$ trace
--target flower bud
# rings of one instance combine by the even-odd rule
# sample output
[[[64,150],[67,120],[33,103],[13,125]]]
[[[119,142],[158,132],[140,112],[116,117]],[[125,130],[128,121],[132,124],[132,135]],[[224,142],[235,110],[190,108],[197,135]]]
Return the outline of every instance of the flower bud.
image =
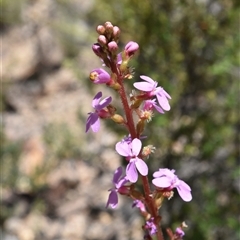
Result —
[[[116,90],[116,91],[121,89],[121,85],[118,83],[113,83],[108,85],[113,89]]]
[[[98,25],[96,29],[97,33],[101,35],[104,35],[105,31],[105,27],[101,25]]]
[[[104,53],[102,48],[99,43],[96,43],[92,45],[92,49],[93,51],[98,57],[102,57]]]
[[[116,42],[114,41],[112,41],[108,43],[108,48],[110,52],[116,53],[118,49],[118,46]]]
[[[98,43],[102,46],[103,46],[107,44],[107,40],[105,36],[103,35],[99,35],[98,39]]]
[[[106,28],[105,35],[108,40],[109,41],[113,40],[113,34],[112,36],[113,32],[113,27],[112,23],[108,22],[107,22],[103,25],[105,25],[105,30]]]
[[[106,32],[107,32],[111,34],[113,33],[113,26],[111,22],[105,22],[105,24],[104,24]]]
[[[134,54],[139,48],[139,45],[135,42],[131,41],[127,43],[125,47],[125,52],[128,57],[132,57]]]
[[[124,118],[120,115],[118,114],[114,114],[111,118],[113,121],[119,124],[121,124],[125,123],[125,122]]]
[[[99,68],[100,69],[96,69],[91,72],[89,77],[91,81],[92,81],[96,84],[101,84],[108,83],[111,79],[109,73],[107,72],[103,69]]]
[[[116,39],[116,42],[119,38],[121,32],[119,28],[120,27],[114,26],[113,29],[113,37],[115,41]]]

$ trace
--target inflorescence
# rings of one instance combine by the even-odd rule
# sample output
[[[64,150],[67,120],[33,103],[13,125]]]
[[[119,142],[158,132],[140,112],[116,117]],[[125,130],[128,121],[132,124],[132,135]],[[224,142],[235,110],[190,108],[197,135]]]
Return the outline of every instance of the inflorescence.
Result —
[[[109,191],[109,196],[106,207],[116,208],[118,204],[118,194],[132,198],[133,202],[133,207],[137,207],[146,221],[142,227],[145,233],[144,239],[152,239],[152,235],[156,235],[158,239],[163,239],[161,231],[159,210],[163,203],[164,199],[171,199],[173,196],[173,189],[176,188],[180,196],[184,201],[188,202],[192,200],[191,189],[188,184],[178,178],[174,170],[164,168],[160,168],[153,173],[152,185],[153,191],[150,187],[148,176],[149,171],[147,163],[150,155],[154,152],[155,148],[153,145],[143,146],[142,141],[145,137],[142,137],[146,124],[150,122],[153,117],[155,112],[162,114],[170,110],[170,106],[169,101],[172,97],[160,86],[158,86],[158,82],[145,75],[139,76],[143,81],[132,83],[136,90],[127,95],[124,86],[125,80],[133,79],[133,70],[128,64],[140,47],[136,42],[131,41],[126,44],[123,51],[119,51],[118,45],[120,34],[120,30],[118,26],[113,26],[111,22],[107,22],[103,25],[99,25],[96,30],[99,35],[97,41],[92,47],[93,52],[99,57],[102,62],[102,68],[92,70],[89,77],[92,83],[101,84],[113,89],[118,93],[121,100],[125,116],[118,114],[116,109],[112,104],[112,97],[109,96],[102,99],[102,92],[98,92],[93,99],[92,104],[94,111],[89,113],[86,125],[86,133],[91,129],[94,133],[98,132],[100,128],[100,119],[111,119],[116,123],[124,126],[127,131],[127,136],[116,144],[115,149],[118,154],[126,159],[127,163],[126,171],[122,166],[118,167],[114,173],[112,181],[113,186]],[[174,233],[169,228],[167,231],[171,240],[181,240],[184,235],[183,229],[187,225],[183,222],[179,227],[177,227]],[[135,188],[135,184],[139,179],[140,174],[143,186],[143,193]],[[138,117],[137,123],[133,119],[133,113]]]

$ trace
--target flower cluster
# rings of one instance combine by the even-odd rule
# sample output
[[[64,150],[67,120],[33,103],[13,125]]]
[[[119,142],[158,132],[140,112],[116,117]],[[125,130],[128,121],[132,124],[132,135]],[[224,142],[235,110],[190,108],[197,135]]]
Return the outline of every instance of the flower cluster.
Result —
[[[158,86],[158,82],[145,75],[140,76],[141,81],[137,81],[133,83],[134,90],[128,97],[125,90],[124,85],[125,81],[133,78],[133,71],[129,64],[131,60],[139,49],[139,45],[135,42],[131,41],[127,43],[123,50],[119,51],[118,41],[119,43],[120,30],[117,26],[113,26],[109,21],[104,24],[97,27],[98,38],[96,43],[92,47],[93,52],[102,60],[102,68],[98,68],[91,71],[89,77],[92,83],[97,84],[101,84],[111,88],[117,93],[122,104],[124,115],[117,113],[117,109],[112,102],[112,97],[109,96],[102,99],[102,92],[98,92],[92,100],[92,106],[94,111],[89,113],[86,125],[86,133],[91,128],[94,133],[98,132],[100,128],[100,119],[110,119],[116,123],[122,125],[126,130],[128,136],[116,143],[115,147],[116,153],[125,158],[126,162],[126,170],[119,166],[114,173],[112,181],[113,186],[109,191],[109,197],[106,206],[114,209],[118,204],[118,194],[124,195],[133,199],[133,206],[138,208],[145,221],[143,227],[145,239],[151,239],[155,235],[157,239],[163,240],[160,225],[161,217],[158,212],[165,198],[170,199],[173,195],[173,189],[176,188],[182,200],[188,202],[192,200],[191,189],[188,184],[178,178],[174,171],[166,168],[160,168],[153,173],[152,185],[150,187],[148,172],[149,174],[148,163],[150,155],[154,153],[155,147],[152,145],[143,146],[144,137],[142,135],[146,127],[146,123],[150,122],[154,115],[154,110],[158,113],[163,114],[171,109],[169,102],[171,96],[160,86]],[[174,234],[170,229],[168,232],[171,239],[182,239],[184,233],[181,226],[177,228]],[[141,178],[143,191],[138,190],[136,183]]]

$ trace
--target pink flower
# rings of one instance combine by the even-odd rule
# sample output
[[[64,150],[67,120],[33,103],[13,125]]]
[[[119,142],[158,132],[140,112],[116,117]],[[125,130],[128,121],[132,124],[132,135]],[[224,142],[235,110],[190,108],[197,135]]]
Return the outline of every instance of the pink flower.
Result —
[[[102,92],[98,92],[95,96],[92,102],[92,105],[95,110],[95,112],[91,112],[87,114],[89,114],[86,125],[86,131],[87,133],[91,126],[91,128],[93,132],[98,132],[100,128],[100,122],[99,117],[104,118],[106,118],[110,116],[110,114],[105,110],[103,109],[108,105],[109,105],[112,100],[112,98],[110,97],[104,98],[100,103],[100,100],[102,96]]]
[[[98,84],[103,84],[108,83],[111,79],[109,73],[104,70],[105,69],[99,68],[98,69],[94,69],[90,74],[90,78],[93,83]]]
[[[174,188],[177,188],[177,190],[180,196],[184,201],[188,202],[192,200],[191,189],[188,184],[178,178],[177,175],[174,174],[175,170],[170,170],[166,168],[162,169],[157,170],[159,171],[154,172],[153,177],[156,178],[152,180],[152,183],[157,187],[162,188],[168,190],[170,190]]]
[[[127,195],[129,192],[128,187],[124,185],[130,182],[128,180],[127,178],[122,176],[122,167],[119,167],[114,173],[113,179],[112,181],[115,187],[111,189],[109,189],[110,192],[108,200],[106,206],[107,207],[109,206],[114,209],[117,206],[118,202],[118,195],[117,193],[123,194]]]
[[[146,82],[138,82],[134,83],[134,87],[141,91],[146,92],[148,97],[150,98],[154,96],[156,96],[159,104],[160,106],[163,110],[168,111],[170,110],[170,106],[168,100],[169,99],[171,99],[170,95],[161,87],[157,87],[158,83],[150,78],[151,77],[143,76],[143,75],[139,77],[145,81]]]
[[[143,111],[147,111],[151,110],[152,111],[154,107],[159,113],[165,114],[164,113],[164,112],[161,107],[159,107],[156,103],[156,99],[151,99],[153,100],[146,100],[144,103],[143,107]]]
[[[138,177],[137,169],[139,171],[141,175],[146,176],[148,173],[148,168],[146,164],[142,159],[138,158],[138,156],[141,150],[142,146],[142,144],[140,140],[136,138],[134,139],[133,139],[131,143],[127,143],[126,141],[120,142],[117,143],[115,149],[116,147],[116,151],[122,156],[126,157],[129,162],[126,169],[126,175],[130,182],[134,183],[137,181]]]

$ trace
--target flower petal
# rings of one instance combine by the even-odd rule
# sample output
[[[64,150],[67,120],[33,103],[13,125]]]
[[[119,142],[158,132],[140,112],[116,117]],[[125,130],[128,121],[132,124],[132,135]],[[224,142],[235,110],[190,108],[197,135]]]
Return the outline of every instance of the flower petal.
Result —
[[[95,107],[95,109],[100,110],[107,106],[108,105],[109,105],[112,100],[112,99],[110,96],[105,98]]]
[[[162,90],[162,94],[164,94],[167,98],[171,99],[171,96],[162,88],[161,92]]]
[[[155,104],[153,105],[154,107],[159,113],[164,114],[164,112],[161,107],[160,107]]]
[[[137,82],[133,84],[136,89],[147,92],[151,92],[153,89],[152,85],[150,83],[144,82]]]
[[[96,106],[98,106],[98,104],[102,96],[102,92],[98,92],[95,96],[92,101],[92,107],[95,109]]]
[[[122,156],[123,156],[127,157],[131,155],[130,147],[128,143],[126,142],[119,142],[115,145],[115,149],[118,153],[119,154]]]
[[[110,81],[110,76],[108,72],[101,68],[96,70],[99,70],[97,71],[99,75],[99,81],[97,82],[102,83],[106,83]]]
[[[188,202],[192,200],[191,187],[190,189],[189,185],[184,182],[185,181],[179,180],[179,185],[177,186],[177,190],[180,196],[184,201]]]
[[[164,109],[162,110],[169,111],[170,110],[170,106],[168,101],[166,97],[161,95],[162,94],[157,93],[159,94],[156,95],[158,100],[159,105]]]
[[[159,170],[153,173],[153,177],[158,178],[156,177],[169,176],[172,178],[174,177],[174,173],[173,175],[172,171],[167,168],[160,168]]]
[[[135,164],[134,162],[129,162],[129,164],[127,166],[126,171],[126,175],[130,182],[134,183],[136,182],[138,178],[138,174],[136,169]]]
[[[92,125],[96,124],[96,123],[98,119],[98,114],[96,113],[89,113],[89,116],[86,123],[86,128],[85,132],[89,132],[88,131]]]
[[[114,207],[115,209],[118,203],[118,196],[116,191],[114,190],[112,190],[109,195],[109,196],[106,206],[107,207],[109,206],[114,209]]]
[[[148,173],[148,167],[147,165],[142,159],[138,158],[137,159],[135,162],[136,167],[142,176],[146,176]]]
[[[132,152],[134,156],[138,156],[138,155],[140,152],[142,146],[142,142],[138,139],[137,138],[133,139],[133,140],[131,144]]]
[[[148,82],[152,85],[154,85],[156,82],[154,80],[147,76],[143,75],[141,75],[140,78],[147,82]]]
[[[95,122],[92,123],[91,126],[92,131],[96,133],[97,132],[99,131],[100,127],[100,119],[97,117]]]
[[[169,178],[165,176],[162,177],[153,179],[152,182],[155,186],[162,188],[166,188],[170,186],[171,186],[171,182]]]
[[[123,172],[122,167],[119,167],[115,170],[113,178],[113,183],[116,184],[117,184],[122,174],[122,170]]]
[[[116,189],[118,189],[118,190],[123,186],[128,183],[129,183],[129,181],[126,176],[125,177],[120,179],[117,184],[115,184]]]

